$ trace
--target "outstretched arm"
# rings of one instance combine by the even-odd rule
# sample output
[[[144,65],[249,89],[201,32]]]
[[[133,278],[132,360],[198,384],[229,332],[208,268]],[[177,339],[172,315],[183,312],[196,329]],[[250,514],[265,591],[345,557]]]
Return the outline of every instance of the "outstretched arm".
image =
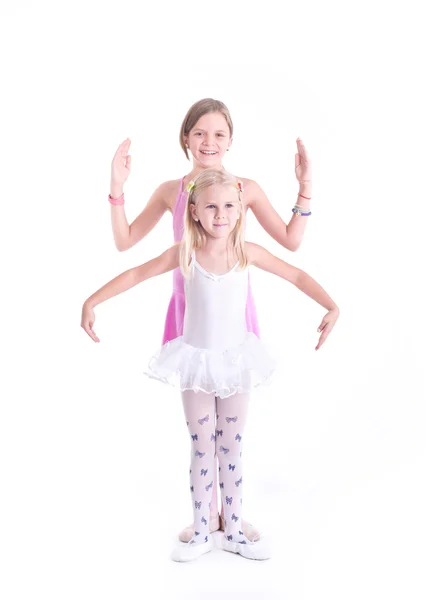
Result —
[[[318,329],[321,334],[319,341],[315,349],[318,350],[325,341],[332,329],[339,315],[339,310],[336,304],[323,288],[310,276],[302,270],[289,264],[270,253],[262,247],[252,243],[246,243],[246,247],[249,257],[250,263],[268,272],[275,274],[291,283],[327,310],[328,312],[323,319]]]
[[[254,181],[250,180],[246,180],[244,190],[247,200],[248,207],[251,208],[256,218],[265,231],[282,246],[292,251],[296,251],[300,247],[309,217],[300,216],[293,213],[288,225],[285,223],[271,204],[262,188]],[[311,163],[305,147],[301,139],[299,137],[296,142],[298,151],[295,156],[295,171],[296,177],[299,183],[299,195],[297,198],[297,204],[304,209],[308,210],[310,207],[310,199],[312,195],[312,184]]]
[[[100,342],[93,329],[93,325],[95,320],[94,309],[95,306],[115,296],[124,292],[145,280],[167,272],[178,267],[179,263],[179,245],[175,245],[159,256],[141,265],[128,270],[122,273],[106,284],[89,297],[84,303],[82,313],[81,326],[95,342]]]

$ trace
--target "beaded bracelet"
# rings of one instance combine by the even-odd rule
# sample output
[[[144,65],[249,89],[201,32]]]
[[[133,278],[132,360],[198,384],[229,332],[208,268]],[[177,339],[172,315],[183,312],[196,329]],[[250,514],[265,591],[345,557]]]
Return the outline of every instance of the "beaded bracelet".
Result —
[[[112,197],[109,193],[108,198],[109,202],[113,205],[123,205],[124,203],[124,193],[123,193],[117,198],[112,198]]]
[[[309,216],[313,213],[311,211],[307,212],[301,212],[303,211],[299,208],[294,207],[292,210],[293,213],[299,216]]]

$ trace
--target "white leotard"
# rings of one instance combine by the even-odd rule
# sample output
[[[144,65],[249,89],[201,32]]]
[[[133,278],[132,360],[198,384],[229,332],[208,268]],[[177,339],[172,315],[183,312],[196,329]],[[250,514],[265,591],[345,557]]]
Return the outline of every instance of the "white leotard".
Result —
[[[185,291],[186,305],[183,334],[183,339],[186,343],[199,348],[223,350],[242,343],[247,335],[247,329],[245,313],[248,285],[248,270],[238,270],[239,262],[228,272],[222,275],[215,275],[208,272],[197,262],[194,253],[191,265],[191,278],[185,280]]]

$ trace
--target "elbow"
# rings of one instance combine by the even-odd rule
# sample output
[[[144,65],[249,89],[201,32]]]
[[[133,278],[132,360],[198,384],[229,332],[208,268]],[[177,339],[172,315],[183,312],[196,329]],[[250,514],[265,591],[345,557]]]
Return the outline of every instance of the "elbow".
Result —
[[[129,249],[131,245],[128,240],[120,240],[114,239],[116,248],[119,252],[123,252]]]
[[[113,231],[114,236],[114,240],[116,248],[119,252],[123,252],[127,250],[135,243],[131,241],[130,227],[126,232],[127,233],[123,233],[118,231]]]
[[[286,238],[285,243],[282,244],[286,249],[292,252],[294,252],[298,250],[301,244],[301,239],[299,240],[295,240],[290,238]]]
[[[299,248],[301,244],[301,240],[297,240],[299,241],[294,241],[289,244],[288,249],[289,250],[293,252],[296,252]]]
[[[287,232],[287,233],[283,239],[277,240],[284,247],[288,250],[292,252],[294,252],[298,250],[300,246],[302,241],[302,237],[297,237],[292,235]]]

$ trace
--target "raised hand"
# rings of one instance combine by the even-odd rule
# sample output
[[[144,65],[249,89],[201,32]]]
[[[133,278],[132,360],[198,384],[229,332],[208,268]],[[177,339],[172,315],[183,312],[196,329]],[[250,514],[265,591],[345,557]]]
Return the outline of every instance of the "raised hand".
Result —
[[[296,141],[298,151],[295,155],[295,171],[296,177],[299,183],[304,183],[311,182],[312,178],[312,169],[310,160],[303,142],[299,137]]]
[[[131,142],[129,138],[128,138],[120,144],[113,158],[111,166],[111,187],[118,188],[122,188],[129,175],[131,166],[131,156],[128,154]]]
[[[84,330],[94,341],[98,343],[100,341],[93,329],[93,327],[95,320],[95,316],[93,308],[88,305],[85,302],[82,309],[81,326]]]
[[[321,334],[317,345],[314,350],[317,350],[323,345],[334,326],[339,316],[339,309],[336,307],[328,312],[324,317],[317,331],[322,333]]]

